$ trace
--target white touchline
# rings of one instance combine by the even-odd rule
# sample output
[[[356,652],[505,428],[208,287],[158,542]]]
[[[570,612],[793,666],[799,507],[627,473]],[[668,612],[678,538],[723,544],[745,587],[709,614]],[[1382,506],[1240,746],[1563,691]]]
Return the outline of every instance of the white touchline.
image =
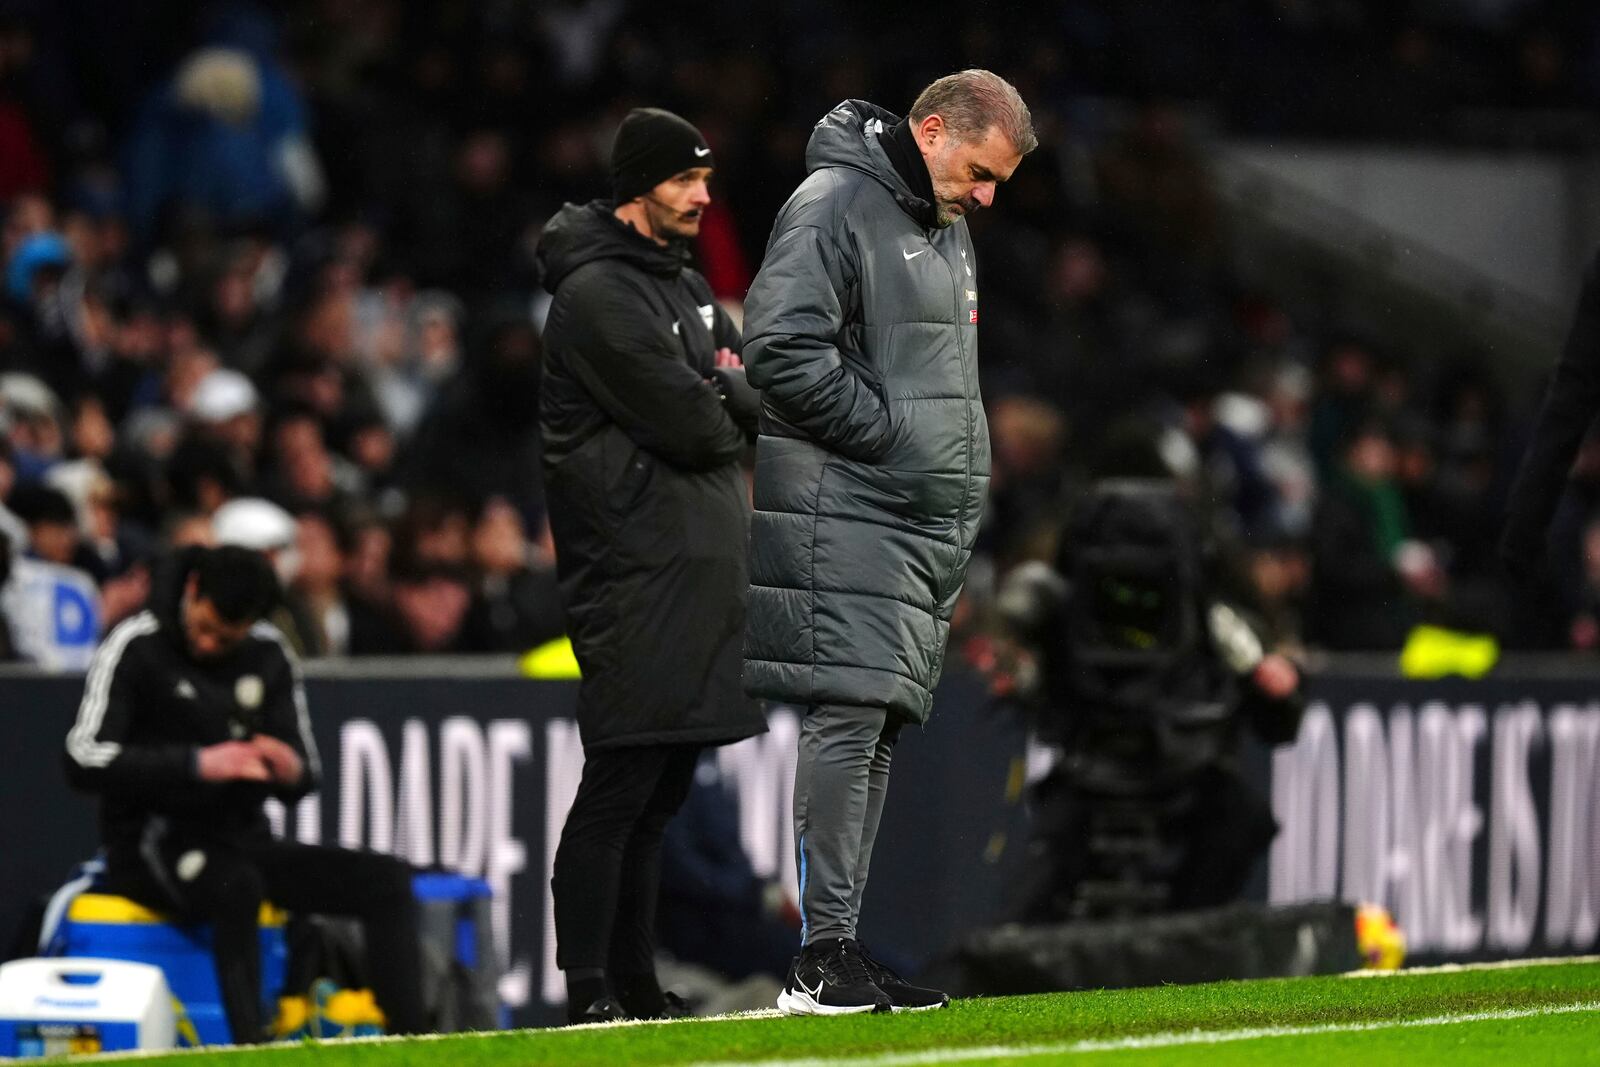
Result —
[[[557,1028],[520,1028],[472,1032],[433,1033],[410,1035],[383,1035],[319,1039],[316,1047],[355,1045],[390,1045],[445,1042],[466,1039],[492,1041],[509,1037],[525,1037],[576,1031],[597,1031],[784,1018],[776,1007],[701,1017],[688,1017],[668,1020],[650,1019],[630,1019],[601,1023],[580,1024]],[[239,1057],[261,1052],[280,1052],[296,1046],[277,1042],[250,1045],[118,1051],[74,1056],[72,1062],[90,1065],[101,1063],[196,1055]],[[0,1056],[0,1065],[13,1063],[12,1059]]]
[[[1600,955],[1513,959],[1464,963],[1453,963],[1407,968],[1390,971],[1361,970],[1346,972],[1338,977],[1355,978],[1378,978],[1509,969],[1528,967],[1600,963]]]
[[[924,1065],[959,1063],[976,1060],[1020,1059],[1126,1050],[1135,1050],[1229,1043],[1259,1039],[1379,1031],[1595,1012],[1600,1012],[1600,1000],[1572,1004],[1426,1017],[1417,1019],[1204,1031],[1169,1032],[1112,1039],[1087,1040],[1046,1045],[951,1048],[855,1057],[823,1057],[745,1061],[711,1060],[699,1061],[689,1067],[918,1067]]]

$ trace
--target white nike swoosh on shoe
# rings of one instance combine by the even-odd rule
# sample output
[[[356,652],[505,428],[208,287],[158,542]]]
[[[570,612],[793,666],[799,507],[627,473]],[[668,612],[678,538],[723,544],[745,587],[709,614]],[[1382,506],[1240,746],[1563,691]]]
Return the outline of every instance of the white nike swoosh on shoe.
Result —
[[[877,1007],[873,1004],[851,1005],[847,1006],[822,1004],[801,984],[795,992],[784,991],[777,997],[776,1006],[781,1014],[793,1016],[820,1016],[874,1013]]]
[[[904,259],[908,261],[928,251],[928,249],[922,249],[915,252],[903,251]]]

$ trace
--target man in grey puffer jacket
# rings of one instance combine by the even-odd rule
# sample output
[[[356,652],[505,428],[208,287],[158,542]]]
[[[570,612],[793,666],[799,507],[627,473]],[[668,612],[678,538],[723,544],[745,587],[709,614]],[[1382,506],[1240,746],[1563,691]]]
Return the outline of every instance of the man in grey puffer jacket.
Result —
[[[778,1005],[789,1013],[820,1014],[943,1006],[947,996],[909,985],[860,949],[855,929],[896,736],[905,721],[925,722],[947,644],[948,628],[984,507],[991,458],[976,363],[978,284],[965,217],[986,204],[1037,142],[1027,107],[1010,84],[988,71],[968,70],[940,78],[921,93],[905,120],[864,101],[845,101],[818,122],[807,150],[808,176],[782,209],[746,304],[744,361],[764,400],[755,476],[745,660],[746,692],[805,707],[794,798],[804,945]]]

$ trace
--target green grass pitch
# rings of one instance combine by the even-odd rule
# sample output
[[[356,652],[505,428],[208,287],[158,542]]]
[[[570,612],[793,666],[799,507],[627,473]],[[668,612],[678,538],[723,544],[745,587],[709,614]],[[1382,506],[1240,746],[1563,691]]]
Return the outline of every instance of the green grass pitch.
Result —
[[[1323,977],[964,1000],[943,1011],[885,1016],[790,1018],[758,1016],[440,1037],[316,1043],[226,1052],[202,1051],[137,1059],[141,1067],[187,1067],[215,1063],[238,1067],[394,1067],[449,1065],[727,1064],[738,1063],[880,1067],[987,1062],[1064,1063],[1076,1065],[1181,1065],[1448,1064],[1452,1067],[1600,1064],[1600,960],[1425,971],[1378,977]]]

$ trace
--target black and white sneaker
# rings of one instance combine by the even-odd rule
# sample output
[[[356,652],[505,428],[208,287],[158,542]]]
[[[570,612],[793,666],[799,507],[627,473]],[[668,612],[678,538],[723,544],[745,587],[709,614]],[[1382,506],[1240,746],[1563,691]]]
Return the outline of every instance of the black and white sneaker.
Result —
[[[872,981],[865,958],[856,941],[839,938],[807,945],[791,966],[784,990],[777,999],[778,1009],[787,1015],[832,1015],[891,1011],[893,1006],[889,996]]]
[[[889,997],[893,1011],[921,1011],[947,1007],[951,1001],[949,995],[942,991],[914,985],[908,982],[892,969],[871,955],[864,946],[857,945],[873,983]]]

